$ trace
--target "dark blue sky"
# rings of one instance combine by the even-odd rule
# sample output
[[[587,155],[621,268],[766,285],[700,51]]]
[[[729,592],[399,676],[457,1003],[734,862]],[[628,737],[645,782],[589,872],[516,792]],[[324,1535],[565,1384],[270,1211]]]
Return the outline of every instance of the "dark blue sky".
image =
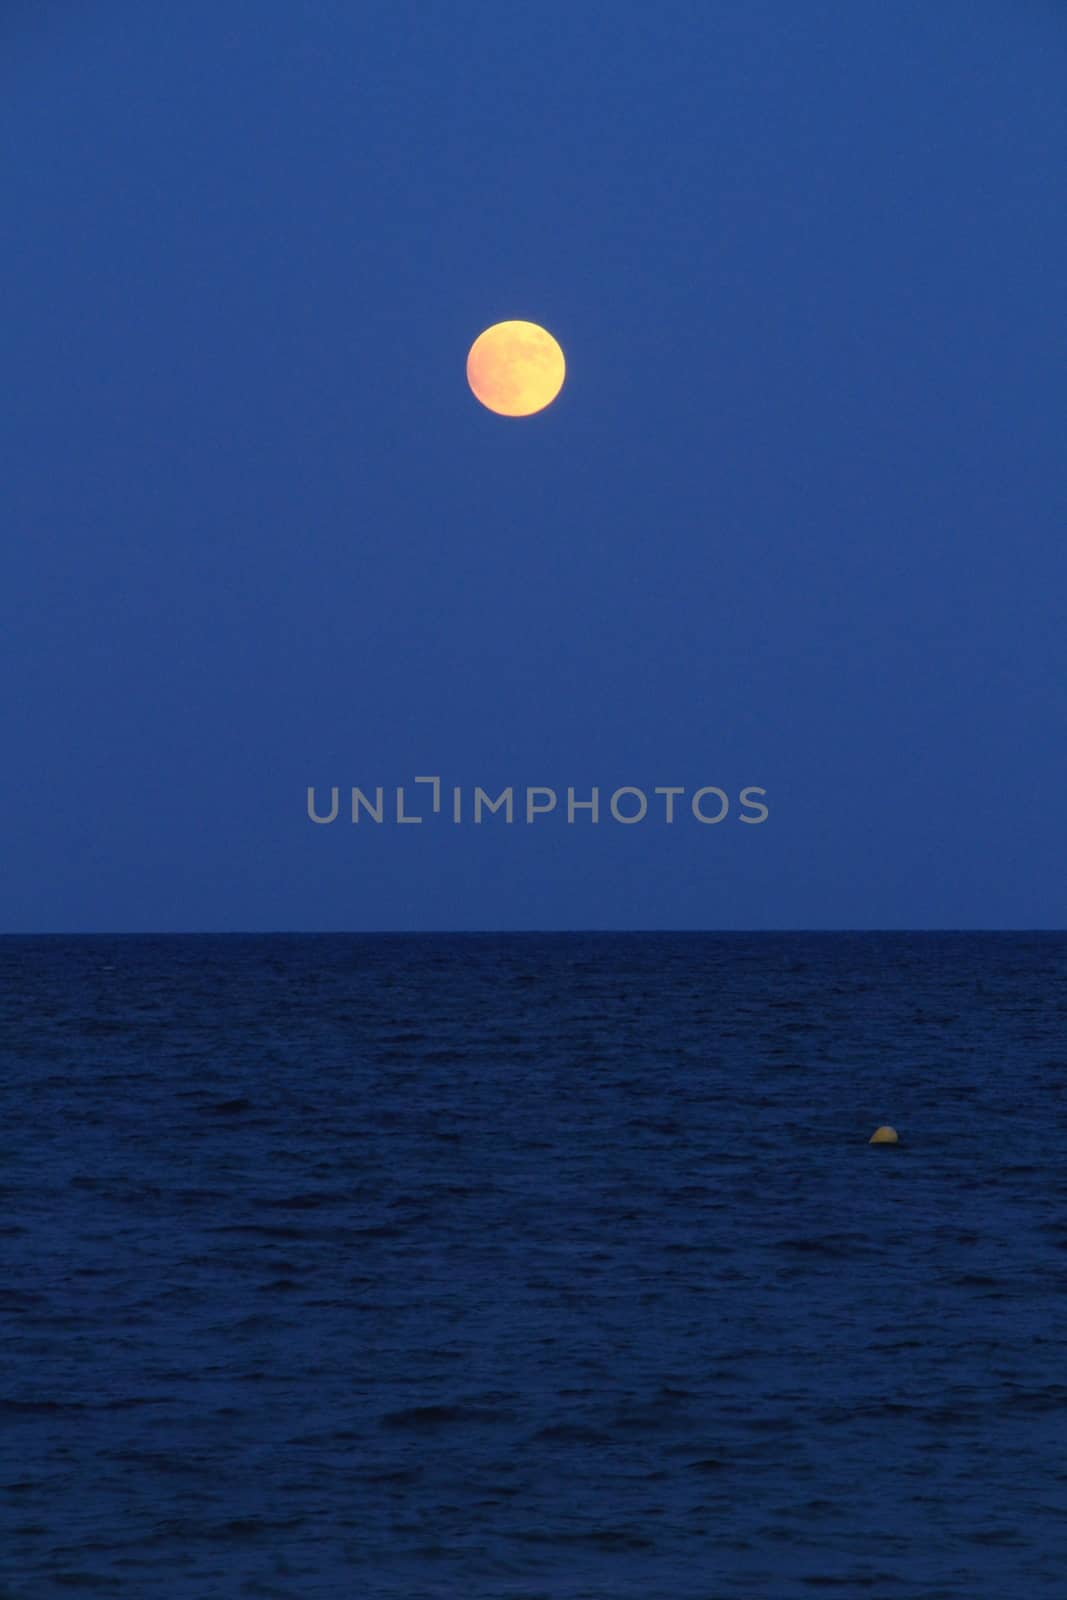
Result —
[[[10,931],[147,929],[1064,927],[1067,874],[1067,567],[1063,431],[1067,12],[1035,0],[858,0],[435,6],[392,0],[187,0],[186,5],[10,6],[0,32],[3,450],[0,926]],[[315,827],[306,817],[306,787],[393,786],[432,773],[451,786],[590,788],[719,785],[735,800],[725,822],[538,822]],[[468,344],[491,321],[541,321],[565,348],[568,382],[550,410],[522,422],[494,417],[472,400],[463,375]],[[768,821],[740,825],[735,798],[746,784],[767,789]]]

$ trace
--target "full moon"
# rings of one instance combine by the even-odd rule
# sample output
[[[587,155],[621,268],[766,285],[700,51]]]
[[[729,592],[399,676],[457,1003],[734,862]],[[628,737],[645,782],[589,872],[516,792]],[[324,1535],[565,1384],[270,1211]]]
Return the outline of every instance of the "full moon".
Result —
[[[514,417],[531,415],[545,408],[556,398],[564,382],[565,364],[562,350],[556,340],[542,326],[526,321],[504,321],[491,326],[479,335],[469,351],[466,368],[468,383],[476,398],[486,407],[497,414]]]

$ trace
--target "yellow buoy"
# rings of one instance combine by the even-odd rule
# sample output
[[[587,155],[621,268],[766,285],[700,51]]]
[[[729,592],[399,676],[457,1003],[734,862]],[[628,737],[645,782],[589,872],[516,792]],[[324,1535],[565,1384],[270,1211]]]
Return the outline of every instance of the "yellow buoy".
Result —
[[[898,1135],[895,1129],[887,1125],[883,1125],[876,1129],[868,1142],[872,1144],[898,1144]]]

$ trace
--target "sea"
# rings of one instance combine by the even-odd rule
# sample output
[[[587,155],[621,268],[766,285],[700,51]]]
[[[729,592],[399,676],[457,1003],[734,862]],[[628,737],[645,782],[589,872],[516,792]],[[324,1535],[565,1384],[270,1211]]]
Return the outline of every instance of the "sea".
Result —
[[[115,1595],[137,1600],[803,1600],[820,1595],[915,1600],[1063,1600],[1067,1592],[1067,934],[792,933],[9,937],[0,939],[0,1589],[3,1600]],[[882,1124],[898,1131],[897,1144],[869,1143]]]

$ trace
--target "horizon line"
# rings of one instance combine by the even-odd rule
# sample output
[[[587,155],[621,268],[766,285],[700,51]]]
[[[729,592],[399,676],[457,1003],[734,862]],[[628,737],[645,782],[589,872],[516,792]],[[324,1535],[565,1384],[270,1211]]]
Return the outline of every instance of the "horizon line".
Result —
[[[431,937],[620,936],[734,935],[911,934],[1044,934],[1067,935],[1067,927],[1023,926],[965,927],[949,925],[899,926],[770,927],[592,927],[570,928],[547,927],[529,928],[376,928],[370,929],[290,928],[88,929],[0,930],[0,939],[63,938],[183,938],[234,937],[257,938],[284,937]]]

